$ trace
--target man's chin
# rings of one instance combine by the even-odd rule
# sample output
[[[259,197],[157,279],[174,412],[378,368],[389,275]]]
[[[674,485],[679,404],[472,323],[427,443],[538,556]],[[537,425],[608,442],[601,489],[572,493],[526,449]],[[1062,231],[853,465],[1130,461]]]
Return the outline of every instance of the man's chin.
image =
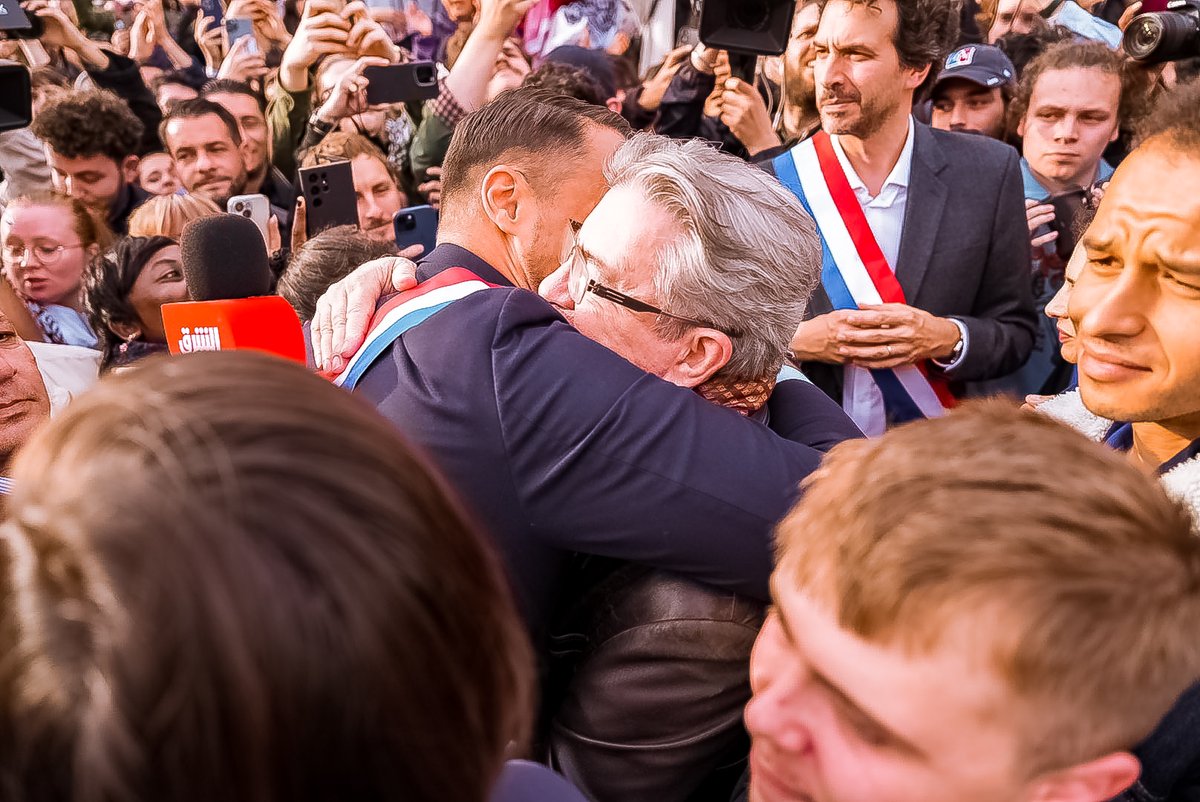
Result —
[[[1154,394],[1145,392],[1129,383],[1112,384],[1095,382],[1081,372],[1079,379],[1080,397],[1085,408],[1093,414],[1112,421],[1129,422],[1154,420],[1156,416],[1153,404],[1141,402],[1144,397],[1153,400]]]

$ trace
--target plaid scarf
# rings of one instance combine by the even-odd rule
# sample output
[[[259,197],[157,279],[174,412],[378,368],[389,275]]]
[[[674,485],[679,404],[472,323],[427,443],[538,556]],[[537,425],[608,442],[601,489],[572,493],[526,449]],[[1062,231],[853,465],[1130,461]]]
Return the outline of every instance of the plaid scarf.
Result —
[[[708,401],[734,410],[745,416],[750,416],[763,407],[769,398],[776,384],[776,378],[773,374],[770,378],[748,381],[726,382],[718,380],[711,380],[696,387],[695,391]]]

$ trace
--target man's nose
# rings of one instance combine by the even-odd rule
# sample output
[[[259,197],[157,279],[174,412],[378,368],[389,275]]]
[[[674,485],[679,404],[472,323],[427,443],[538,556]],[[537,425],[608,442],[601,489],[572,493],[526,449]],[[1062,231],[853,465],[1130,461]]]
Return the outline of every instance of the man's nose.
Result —
[[[968,122],[965,104],[959,103],[955,103],[952,108],[950,119],[951,128],[955,130],[967,127]]]
[[[539,294],[550,303],[564,309],[574,309],[575,304],[569,291],[569,262],[562,265],[542,281],[539,287]]]
[[[1064,115],[1062,119],[1055,125],[1054,135],[1056,141],[1073,142],[1078,138],[1077,125],[1076,118],[1072,115]]]

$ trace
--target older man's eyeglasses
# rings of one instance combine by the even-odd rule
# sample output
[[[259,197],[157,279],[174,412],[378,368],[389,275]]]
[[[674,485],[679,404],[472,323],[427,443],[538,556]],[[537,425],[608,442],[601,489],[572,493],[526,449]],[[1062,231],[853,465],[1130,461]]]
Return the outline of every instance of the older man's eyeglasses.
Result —
[[[571,221],[573,243],[569,257],[568,290],[575,305],[581,304],[586,294],[591,293],[596,296],[637,312],[654,314],[682,321],[698,327],[716,329],[732,336],[739,336],[738,332],[725,329],[714,324],[671,313],[653,305],[601,284],[593,278],[589,257],[579,242],[578,235],[582,224],[576,221]]]

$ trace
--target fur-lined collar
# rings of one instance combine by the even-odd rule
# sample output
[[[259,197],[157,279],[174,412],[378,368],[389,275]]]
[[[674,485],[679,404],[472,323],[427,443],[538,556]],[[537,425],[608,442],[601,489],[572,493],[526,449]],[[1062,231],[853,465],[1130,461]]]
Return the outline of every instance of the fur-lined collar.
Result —
[[[1054,397],[1037,407],[1038,411],[1062,422],[1097,442],[1102,441],[1114,422],[1098,416],[1086,409],[1077,389]],[[1188,506],[1197,522],[1197,528],[1200,529],[1200,455],[1181,463],[1160,477],[1165,488],[1170,495]]]

